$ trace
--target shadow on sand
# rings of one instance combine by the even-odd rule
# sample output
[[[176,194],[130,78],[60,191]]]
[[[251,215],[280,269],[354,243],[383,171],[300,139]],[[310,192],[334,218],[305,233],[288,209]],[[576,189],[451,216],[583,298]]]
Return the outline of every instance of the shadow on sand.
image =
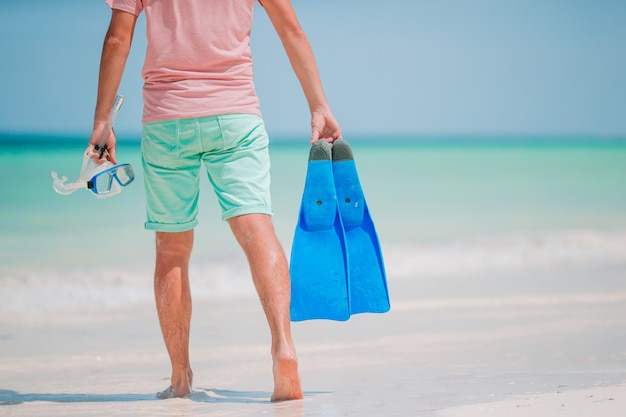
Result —
[[[154,394],[90,394],[68,393],[53,394],[37,393],[28,393],[24,394],[14,391],[0,389],[0,405],[14,405],[29,402],[34,402],[41,401],[46,402],[69,403],[87,403],[92,402],[96,403],[103,402],[131,402],[153,400],[157,399]]]
[[[44,393],[29,393],[23,394],[15,391],[0,389],[0,406],[14,405],[31,402],[82,403],[130,402],[147,401],[165,401],[156,398],[156,393],[142,394],[127,393],[117,394],[91,394],[69,393],[48,394]],[[225,390],[213,388],[198,388],[193,391],[186,399],[197,402],[229,403],[270,404],[271,392],[255,391],[243,391]],[[306,392],[304,395],[308,397],[313,395],[322,394],[321,392]]]

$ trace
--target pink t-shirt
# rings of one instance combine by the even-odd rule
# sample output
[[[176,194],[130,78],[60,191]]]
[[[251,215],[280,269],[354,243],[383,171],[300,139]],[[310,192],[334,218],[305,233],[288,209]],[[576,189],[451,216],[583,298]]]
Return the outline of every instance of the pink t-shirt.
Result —
[[[146,15],[148,45],[142,75],[144,79],[143,95],[144,99],[143,122],[234,113],[260,114],[259,103],[253,83],[253,63],[249,44],[255,0],[105,0],[110,7],[137,15],[144,11]]]

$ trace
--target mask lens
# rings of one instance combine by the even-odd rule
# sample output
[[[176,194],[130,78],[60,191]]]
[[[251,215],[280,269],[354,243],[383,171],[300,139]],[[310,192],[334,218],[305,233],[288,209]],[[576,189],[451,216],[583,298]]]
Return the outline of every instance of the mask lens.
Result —
[[[131,183],[134,179],[134,173],[132,167],[129,165],[122,165],[115,170],[115,176],[118,182],[121,186],[125,186]]]
[[[134,173],[130,164],[123,164],[110,167],[95,175],[88,183],[88,187],[94,194],[101,195],[109,194],[111,193],[116,194],[121,191],[121,188],[131,183],[134,179]],[[114,178],[117,184],[112,183]]]
[[[95,186],[93,191],[97,194],[105,194],[110,192],[113,178],[111,171],[106,171],[99,174],[94,177],[94,182]]]

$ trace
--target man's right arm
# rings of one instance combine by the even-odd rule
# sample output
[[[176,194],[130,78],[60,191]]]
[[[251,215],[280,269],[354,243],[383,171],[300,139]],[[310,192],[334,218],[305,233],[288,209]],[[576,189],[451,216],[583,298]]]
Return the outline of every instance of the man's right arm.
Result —
[[[311,112],[312,143],[319,139],[323,139],[331,143],[336,139],[341,137],[341,130],[330,109],[325,97],[313,52],[307,38],[298,20],[290,0],[263,0],[262,4],[268,15],[283,45],[296,75],[302,87]]]
[[[93,130],[89,143],[96,144],[105,129],[110,128],[109,122],[110,112],[113,106],[122,77],[131,45],[137,17],[133,14],[113,9],[110,24],[104,40],[100,64],[97,98]],[[112,130],[106,142],[110,160],[115,164],[115,147],[116,141]]]

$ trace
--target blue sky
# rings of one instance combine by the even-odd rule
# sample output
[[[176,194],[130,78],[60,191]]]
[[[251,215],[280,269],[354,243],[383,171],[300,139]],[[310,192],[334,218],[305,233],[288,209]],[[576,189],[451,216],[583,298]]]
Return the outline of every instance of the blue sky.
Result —
[[[292,0],[315,51],[328,99],[348,138],[360,135],[387,137],[402,135],[541,135],[626,136],[626,0],[392,0],[382,1],[364,0]],[[88,135],[91,127],[100,52],[110,13],[103,0],[0,1],[0,132]],[[268,129],[274,135],[299,138],[308,136],[309,116],[307,106],[280,44],[261,8],[257,10],[252,42],[257,88]],[[127,99],[116,123],[119,136],[139,136],[141,111],[141,67],[145,47],[143,18],[139,23],[131,55],[120,91]]]

